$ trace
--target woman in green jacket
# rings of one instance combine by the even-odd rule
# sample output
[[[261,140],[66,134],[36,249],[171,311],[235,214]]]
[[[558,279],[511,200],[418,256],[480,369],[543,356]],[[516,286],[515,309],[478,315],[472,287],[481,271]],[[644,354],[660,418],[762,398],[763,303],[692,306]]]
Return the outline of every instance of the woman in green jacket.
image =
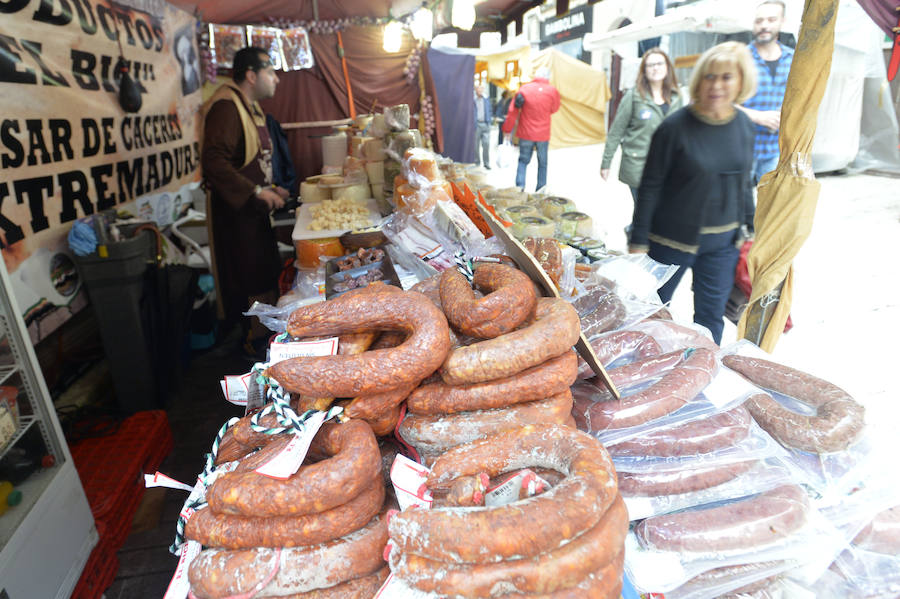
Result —
[[[683,104],[673,66],[668,56],[657,47],[647,51],[642,58],[635,87],[625,93],[620,103],[614,120],[608,133],[600,171],[602,178],[608,180],[609,168],[616,150],[621,142],[622,154],[619,172],[619,180],[628,185],[635,201],[651,139],[656,129],[665,117]]]

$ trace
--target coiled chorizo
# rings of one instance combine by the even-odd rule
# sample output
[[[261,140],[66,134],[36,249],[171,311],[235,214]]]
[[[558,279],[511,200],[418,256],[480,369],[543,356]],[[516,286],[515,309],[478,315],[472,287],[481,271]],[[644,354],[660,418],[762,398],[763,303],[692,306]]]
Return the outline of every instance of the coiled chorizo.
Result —
[[[485,339],[497,337],[511,331],[520,325],[533,313],[537,298],[531,279],[524,273],[512,267],[501,264],[484,263],[475,269],[473,281],[476,288],[487,294],[481,298],[476,298],[465,277],[455,267],[442,272],[440,284],[441,304],[449,322],[455,329],[468,336]]]
[[[450,348],[449,326],[442,312],[425,296],[416,292],[350,292],[329,301],[300,308],[290,315],[287,332],[295,336],[338,333],[375,329],[404,331],[409,336],[396,348],[374,350],[351,356],[328,356],[292,358],[271,366],[267,372],[287,390],[307,395],[349,397],[392,390],[421,381],[440,366]]]
[[[537,303],[534,323],[496,338],[457,348],[450,352],[442,366],[441,373],[444,382],[451,385],[472,384],[507,377],[542,363],[567,351],[578,341],[580,333],[578,317],[572,305],[562,299],[552,298],[540,298]]]
[[[613,466],[606,450],[593,437],[561,425],[529,425],[454,448],[437,459],[427,480],[429,488],[449,487],[456,478],[485,472],[490,476],[525,467],[543,467],[556,470],[568,476],[544,494],[503,506],[422,510],[408,510],[395,516],[389,523],[389,535],[400,551],[413,553],[432,560],[462,563],[492,563],[504,560],[531,557],[555,548],[596,525],[616,497],[617,489]]]
[[[443,382],[424,384],[413,391],[407,400],[408,410],[414,414],[426,415],[449,414],[478,410],[501,408],[515,404],[549,397],[566,390],[575,381],[577,357],[574,351],[567,351],[561,355],[511,376],[489,381],[464,385],[449,385]]]

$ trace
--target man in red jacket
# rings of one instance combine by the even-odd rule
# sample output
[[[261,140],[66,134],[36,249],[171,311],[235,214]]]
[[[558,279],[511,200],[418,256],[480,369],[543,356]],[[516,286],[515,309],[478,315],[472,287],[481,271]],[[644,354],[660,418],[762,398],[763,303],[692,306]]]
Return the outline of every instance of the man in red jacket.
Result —
[[[560,95],[556,88],[549,83],[550,68],[542,67],[531,82],[524,84],[519,90],[509,108],[502,129],[508,136],[516,126],[516,134],[519,139],[519,160],[515,186],[524,189],[526,172],[534,149],[536,149],[538,162],[537,189],[546,186],[547,170],[547,158],[551,127],[551,115],[560,108]]]

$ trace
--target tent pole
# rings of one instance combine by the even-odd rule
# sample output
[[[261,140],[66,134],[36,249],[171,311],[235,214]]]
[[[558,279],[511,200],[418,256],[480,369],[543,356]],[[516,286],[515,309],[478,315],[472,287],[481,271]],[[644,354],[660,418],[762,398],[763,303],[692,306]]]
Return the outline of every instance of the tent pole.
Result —
[[[342,41],[342,35],[340,31],[337,31],[338,49],[342,64],[342,67],[347,91],[349,107],[349,116],[352,120],[356,118],[356,113],[353,94],[348,72],[348,68]]]

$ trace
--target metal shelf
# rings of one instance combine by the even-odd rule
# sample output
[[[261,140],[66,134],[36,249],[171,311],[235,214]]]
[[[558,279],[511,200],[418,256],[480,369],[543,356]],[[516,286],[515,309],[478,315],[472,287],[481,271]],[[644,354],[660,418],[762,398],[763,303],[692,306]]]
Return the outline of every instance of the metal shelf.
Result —
[[[18,369],[16,365],[10,365],[6,366],[0,366],[0,385],[3,385],[11,375],[15,373]]]
[[[38,419],[34,416],[24,416],[20,418],[19,427],[16,433],[8,443],[0,451],[0,459],[2,459],[6,454],[24,435],[27,431]]]

